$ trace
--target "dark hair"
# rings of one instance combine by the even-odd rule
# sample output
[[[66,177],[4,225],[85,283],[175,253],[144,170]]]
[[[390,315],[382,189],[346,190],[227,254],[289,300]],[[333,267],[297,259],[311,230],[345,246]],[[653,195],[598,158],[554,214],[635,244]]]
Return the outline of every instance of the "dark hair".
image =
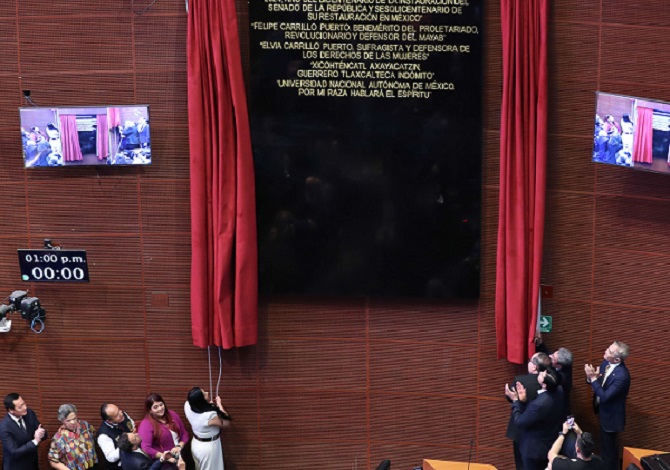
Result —
[[[107,413],[106,414],[106,409],[109,405],[109,403],[103,403],[100,408],[100,415],[103,421],[105,421],[109,420],[109,417]]]
[[[595,441],[591,433],[584,432],[577,438],[577,446],[583,458],[587,458],[591,457],[595,448]]]
[[[124,431],[119,438],[117,443],[119,450],[126,452],[132,452],[134,446],[132,442],[130,442],[129,437],[129,433],[125,432]]]
[[[630,118],[629,114],[623,114],[622,119],[622,121],[632,123],[631,119]]]
[[[542,372],[547,370],[547,369],[551,364],[551,359],[546,353],[542,352],[538,352],[531,358],[531,362],[538,367],[538,372]]]
[[[150,393],[145,400],[145,419],[151,423],[153,430],[153,437],[154,443],[159,442],[162,431],[160,424],[164,424],[172,431],[178,434],[180,433],[179,428],[172,418],[167,406],[161,395],[154,393]],[[164,416],[165,420],[165,423],[160,423],[155,419],[151,413],[152,404],[162,402],[165,408]]]
[[[201,413],[213,411],[217,412],[217,416],[223,419],[231,419],[228,415],[222,412],[214,405],[206,400],[203,392],[200,387],[194,387],[188,392],[187,400],[192,410],[196,413]]]
[[[552,368],[548,368],[545,372],[543,383],[545,387],[548,392],[554,391],[558,388],[559,382],[557,373]]]
[[[17,393],[11,393],[7,395],[6,395],[4,399],[4,405],[7,411],[12,411],[16,408],[13,402],[19,399],[20,397],[21,396]]]

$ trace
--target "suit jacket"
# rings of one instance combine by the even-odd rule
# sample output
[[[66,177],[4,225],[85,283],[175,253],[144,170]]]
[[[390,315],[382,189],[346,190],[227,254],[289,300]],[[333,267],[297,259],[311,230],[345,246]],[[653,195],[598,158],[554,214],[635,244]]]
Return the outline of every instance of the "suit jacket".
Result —
[[[524,403],[517,401],[513,403],[512,408],[513,420],[519,431],[519,448],[522,456],[537,459],[542,459],[546,457],[562,426],[563,420],[563,393],[560,387],[552,392],[545,392],[538,395],[536,399],[528,403]]]
[[[9,413],[0,421],[0,440],[2,444],[3,452],[3,470],[38,470],[38,455],[37,446],[32,442],[34,435],[40,424],[36,415],[31,409],[27,409],[27,415],[23,418],[26,428],[24,432],[10,416]]]
[[[516,376],[512,385],[516,387],[516,382],[521,382],[526,389],[526,403],[533,401],[538,396],[538,392],[541,388],[541,387],[537,380],[538,376],[537,374],[524,374],[526,375]],[[519,431],[515,423],[513,413],[510,413],[510,417],[506,433],[506,437],[518,443]],[[512,401],[508,397],[508,401]]]
[[[157,470],[161,468],[162,464],[159,460],[152,460],[146,455],[140,452],[132,452],[120,451],[120,459],[123,470]]]
[[[572,364],[568,366],[563,366],[559,369],[555,369],[559,380],[559,385],[562,386],[564,394],[565,412],[565,416],[571,414],[571,405],[570,398],[573,380],[573,371]],[[551,354],[545,343],[543,342],[536,346],[536,352],[543,352],[548,355]]]
[[[572,366],[564,366],[556,370],[560,383],[561,387],[562,386],[564,394],[564,412],[565,416],[571,414],[571,402],[570,397],[572,386],[573,379],[573,375]]]
[[[154,436],[154,430],[149,418],[145,418],[140,423],[138,429],[138,433],[142,439],[141,446],[142,450],[151,458],[155,458],[157,453],[172,449],[175,445],[169,428],[165,424],[160,424],[161,431],[160,436]],[[189,435],[180,417],[173,410],[167,410],[173,420],[176,424],[179,430],[179,440],[184,443],[188,442]]]
[[[623,361],[615,367],[603,385],[603,380],[605,376],[605,370],[608,362],[604,360],[600,366],[600,377],[596,380],[590,383],[594,393],[594,410],[599,416],[602,429],[607,432],[619,432],[624,430],[626,419],[626,401],[630,386],[631,378],[628,370]],[[600,398],[597,404],[596,397]]]

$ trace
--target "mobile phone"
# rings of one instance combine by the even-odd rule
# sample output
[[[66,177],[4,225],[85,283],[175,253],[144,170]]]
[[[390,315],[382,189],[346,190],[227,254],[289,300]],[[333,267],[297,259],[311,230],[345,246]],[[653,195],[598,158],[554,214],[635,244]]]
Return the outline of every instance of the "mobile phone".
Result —
[[[573,415],[569,415],[567,418],[567,422],[571,429],[574,425],[574,422],[575,420]]]

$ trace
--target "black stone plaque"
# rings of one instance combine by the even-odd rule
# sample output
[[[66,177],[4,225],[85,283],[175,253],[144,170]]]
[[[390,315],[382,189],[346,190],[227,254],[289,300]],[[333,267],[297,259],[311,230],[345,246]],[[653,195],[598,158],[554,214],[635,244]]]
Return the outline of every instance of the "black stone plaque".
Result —
[[[250,5],[251,86],[249,91],[252,135],[257,181],[259,247],[261,292],[277,294],[367,295],[371,296],[477,298],[479,293],[481,170],[481,0],[251,0]]]

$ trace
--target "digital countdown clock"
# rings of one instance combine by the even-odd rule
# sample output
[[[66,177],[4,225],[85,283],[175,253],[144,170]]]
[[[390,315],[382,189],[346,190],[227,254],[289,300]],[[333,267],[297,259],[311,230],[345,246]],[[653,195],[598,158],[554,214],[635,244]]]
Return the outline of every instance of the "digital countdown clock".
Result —
[[[18,249],[18,255],[22,281],[33,282],[89,282],[89,278],[86,251],[82,250],[27,249]]]

